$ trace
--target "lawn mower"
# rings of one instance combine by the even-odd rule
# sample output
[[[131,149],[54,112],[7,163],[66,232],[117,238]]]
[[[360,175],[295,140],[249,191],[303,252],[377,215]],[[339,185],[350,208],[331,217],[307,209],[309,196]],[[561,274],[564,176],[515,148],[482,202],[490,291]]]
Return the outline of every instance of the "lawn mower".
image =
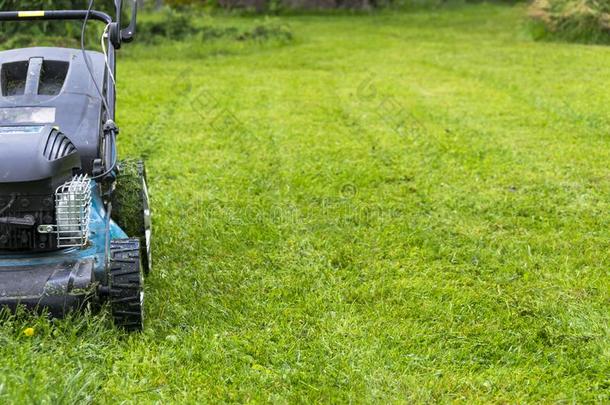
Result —
[[[133,160],[118,160],[116,142],[119,130],[115,122],[115,85],[116,69],[115,50],[134,39],[137,13],[137,0],[131,1],[131,20],[126,28],[121,25],[123,0],[114,0],[115,17],[94,9],[92,0],[87,10],[21,11],[0,11],[0,21],[73,20],[82,22],[81,49],[39,47],[0,51],[0,306],[13,311],[22,307],[59,317],[86,307],[99,308],[108,302],[115,325],[130,331],[142,330],[143,324],[143,278],[151,268],[151,221],[145,168],[142,162]],[[105,23],[101,52],[85,50],[85,32],[89,20]]]

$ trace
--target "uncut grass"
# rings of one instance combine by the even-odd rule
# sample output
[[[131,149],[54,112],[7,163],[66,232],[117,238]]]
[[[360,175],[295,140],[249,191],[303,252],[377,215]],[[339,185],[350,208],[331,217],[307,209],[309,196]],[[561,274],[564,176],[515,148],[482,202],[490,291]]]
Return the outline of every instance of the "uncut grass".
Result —
[[[532,19],[530,30],[536,39],[549,39],[589,43],[608,44],[610,37],[610,4],[606,1],[571,0],[532,1],[528,13]]]
[[[54,323],[22,316],[4,322],[1,339],[0,399],[4,402],[89,400],[97,402],[195,401],[346,402],[461,401],[465,402],[600,401],[608,400],[609,351],[608,318],[608,121],[606,115],[609,52],[606,48],[532,43],[518,28],[523,9],[479,5],[450,11],[395,15],[287,18],[297,39],[293,44],[277,46],[252,44],[227,55],[211,51],[217,45],[185,45],[169,59],[146,58],[146,48],[128,49],[120,67],[121,152],[128,155],[146,155],[155,215],[155,271],[147,281],[147,330],[140,336],[125,336],[109,327],[108,317],[79,317]],[[38,334],[30,340],[21,335],[22,329],[35,324]]]

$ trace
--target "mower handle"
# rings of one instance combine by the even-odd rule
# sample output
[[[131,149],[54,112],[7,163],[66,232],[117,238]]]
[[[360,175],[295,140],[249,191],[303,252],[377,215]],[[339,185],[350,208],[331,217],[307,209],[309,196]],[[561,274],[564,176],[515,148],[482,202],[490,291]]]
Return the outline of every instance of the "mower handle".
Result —
[[[85,10],[54,10],[46,11],[42,10],[38,11],[4,11],[0,12],[0,21],[21,21],[44,20],[83,20],[87,18],[103,22],[109,25],[110,42],[116,49],[120,48],[122,42],[131,42],[135,35],[138,9],[136,0],[131,0],[132,6],[131,21],[125,29],[121,29],[122,0],[116,0],[115,4],[117,13],[116,22],[114,22],[111,16],[106,13],[100,11],[94,10],[89,11]]]
[[[6,11],[0,12],[0,21],[20,21],[43,20],[83,20],[87,17],[88,10],[58,10],[44,11]],[[113,21],[109,15],[103,12],[95,10],[91,10],[89,13],[89,18],[109,24]]]
[[[135,34],[136,30],[138,6],[137,0],[132,0],[131,18],[129,25],[125,29],[121,29],[122,11],[123,4],[123,0],[115,0],[116,11],[117,15],[116,20],[116,28],[114,27],[111,28],[111,38],[113,43],[117,48],[120,47],[121,42],[125,42],[128,43],[133,41]]]

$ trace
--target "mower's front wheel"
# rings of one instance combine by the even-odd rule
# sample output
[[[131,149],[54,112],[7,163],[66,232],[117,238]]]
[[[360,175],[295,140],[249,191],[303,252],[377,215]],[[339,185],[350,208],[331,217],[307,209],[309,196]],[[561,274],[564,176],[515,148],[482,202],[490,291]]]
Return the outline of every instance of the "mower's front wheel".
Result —
[[[111,240],[110,257],[110,268],[108,276],[110,305],[115,325],[130,332],[141,331],[143,327],[144,313],[143,306],[144,302],[143,275],[140,254],[140,242],[138,238]]]

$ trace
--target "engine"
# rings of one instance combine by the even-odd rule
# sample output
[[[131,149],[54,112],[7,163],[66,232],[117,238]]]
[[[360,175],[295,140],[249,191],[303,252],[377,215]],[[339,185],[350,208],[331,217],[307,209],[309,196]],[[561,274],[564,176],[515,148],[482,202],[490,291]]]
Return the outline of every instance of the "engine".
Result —
[[[0,127],[0,251],[46,251],[75,246],[84,246],[87,242],[91,195],[90,179],[81,174],[81,159],[75,146],[66,135],[50,125],[12,126]]]

